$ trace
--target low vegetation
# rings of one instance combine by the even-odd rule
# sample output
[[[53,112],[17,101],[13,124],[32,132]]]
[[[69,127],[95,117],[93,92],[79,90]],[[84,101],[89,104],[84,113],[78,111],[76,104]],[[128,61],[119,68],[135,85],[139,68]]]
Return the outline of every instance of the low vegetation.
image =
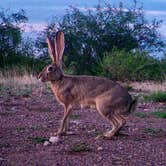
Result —
[[[147,118],[148,117],[147,113],[141,112],[135,112],[134,115],[141,118]]]
[[[57,24],[58,26],[58,30],[64,31],[66,44],[65,45],[64,60],[64,67],[66,72],[72,74],[82,74],[102,76],[117,80],[133,80],[140,81],[151,80],[160,81],[165,79],[166,75],[166,56],[161,59],[156,58],[155,54],[159,52],[163,55],[165,54],[165,48],[166,44],[164,40],[159,37],[159,29],[162,22],[157,20],[148,21],[144,16],[143,7],[138,4],[137,1],[133,1],[133,5],[129,6],[125,6],[125,4],[121,3],[116,7],[109,4],[97,5],[93,10],[85,8],[84,12],[78,8],[70,7],[62,18],[60,22],[52,18],[53,22],[48,23],[47,27],[34,39],[27,38],[23,38],[21,25],[28,21],[25,10],[20,10],[17,12],[13,12],[9,10],[0,9],[0,71],[4,76],[9,69],[24,75],[24,71],[33,74],[38,73],[46,64],[50,63],[50,59],[48,55],[47,45],[45,41],[47,35],[54,37],[57,30]]]
[[[159,129],[151,128],[145,128],[144,131],[145,133],[150,134],[159,134],[163,132],[163,131],[160,127]]]
[[[72,146],[69,151],[70,152],[84,152],[91,151],[92,150],[88,144],[84,142],[79,142],[81,143],[77,143],[73,145]]]
[[[132,51],[127,52],[124,50],[119,50],[115,49],[110,53],[106,53],[99,65],[99,71],[98,75],[103,75],[112,79],[119,80],[131,80],[135,81],[156,80],[164,80],[165,78],[166,71],[164,67],[165,65],[166,67],[166,62],[161,62],[145,53],[143,53],[137,50],[136,52],[132,52]]]
[[[42,137],[28,137],[28,141],[29,139],[32,143],[36,144],[45,143],[43,142],[48,141],[48,138]]]
[[[155,92],[149,95],[144,95],[144,99],[147,101],[160,102],[166,102],[166,92],[162,92],[158,91],[160,92]]]
[[[154,112],[151,114],[158,118],[162,118],[166,119],[166,110],[164,111],[161,112],[161,111]]]

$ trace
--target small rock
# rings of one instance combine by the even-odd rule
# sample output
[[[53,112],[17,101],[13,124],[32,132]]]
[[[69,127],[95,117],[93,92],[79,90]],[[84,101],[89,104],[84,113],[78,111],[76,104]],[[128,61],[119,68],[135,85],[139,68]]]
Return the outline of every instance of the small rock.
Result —
[[[46,146],[47,146],[51,143],[49,141],[45,141],[43,145]]]
[[[102,147],[98,147],[97,149],[98,151],[102,151],[104,149]]]
[[[73,123],[77,125],[79,125],[81,122],[77,120],[72,120],[71,123]]]
[[[93,133],[97,130],[95,129],[91,129],[93,130],[88,130],[87,132],[89,133]]]
[[[104,157],[99,156],[97,160],[99,162],[101,162],[103,158]]]
[[[49,142],[53,143],[53,144],[58,142],[59,141],[59,137],[57,136],[52,136],[51,138],[50,136]]]
[[[70,135],[74,135],[75,133],[71,131],[67,131],[67,134]]]

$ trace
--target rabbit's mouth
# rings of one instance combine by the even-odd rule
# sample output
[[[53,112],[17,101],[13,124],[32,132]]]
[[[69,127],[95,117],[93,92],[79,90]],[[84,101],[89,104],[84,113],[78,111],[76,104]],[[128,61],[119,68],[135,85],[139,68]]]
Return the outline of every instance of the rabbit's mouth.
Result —
[[[38,76],[38,80],[42,82],[46,82],[48,80],[44,79],[43,75],[42,77],[42,73],[41,72]]]

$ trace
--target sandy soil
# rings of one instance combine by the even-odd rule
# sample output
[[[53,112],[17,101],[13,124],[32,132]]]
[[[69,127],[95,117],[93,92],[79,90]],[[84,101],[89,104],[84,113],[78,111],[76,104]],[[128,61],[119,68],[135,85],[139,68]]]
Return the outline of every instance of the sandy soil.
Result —
[[[3,166],[60,166],[109,166],[114,165],[127,166],[155,166],[166,165],[166,120],[161,118],[157,118],[150,113],[164,108],[164,103],[150,103],[140,102],[137,107],[136,114],[131,115],[121,135],[117,136],[110,140],[95,140],[96,136],[103,131],[107,130],[111,127],[110,124],[93,109],[86,109],[74,110],[71,117],[69,130],[72,133],[61,137],[60,142],[46,146],[43,145],[43,142],[48,139],[58,129],[63,113],[63,108],[56,102],[54,97],[50,91],[43,91],[42,94],[38,88],[31,89],[32,93],[16,94],[13,95],[8,89],[7,94],[1,93],[0,96],[0,165]]]

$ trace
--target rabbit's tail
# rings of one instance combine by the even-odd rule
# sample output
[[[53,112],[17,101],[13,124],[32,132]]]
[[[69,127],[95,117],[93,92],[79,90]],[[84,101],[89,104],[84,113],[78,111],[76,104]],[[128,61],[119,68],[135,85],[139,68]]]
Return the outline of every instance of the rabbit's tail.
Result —
[[[127,112],[130,114],[131,113],[135,111],[137,103],[138,103],[138,98],[136,98],[132,100],[131,104],[130,104]]]

